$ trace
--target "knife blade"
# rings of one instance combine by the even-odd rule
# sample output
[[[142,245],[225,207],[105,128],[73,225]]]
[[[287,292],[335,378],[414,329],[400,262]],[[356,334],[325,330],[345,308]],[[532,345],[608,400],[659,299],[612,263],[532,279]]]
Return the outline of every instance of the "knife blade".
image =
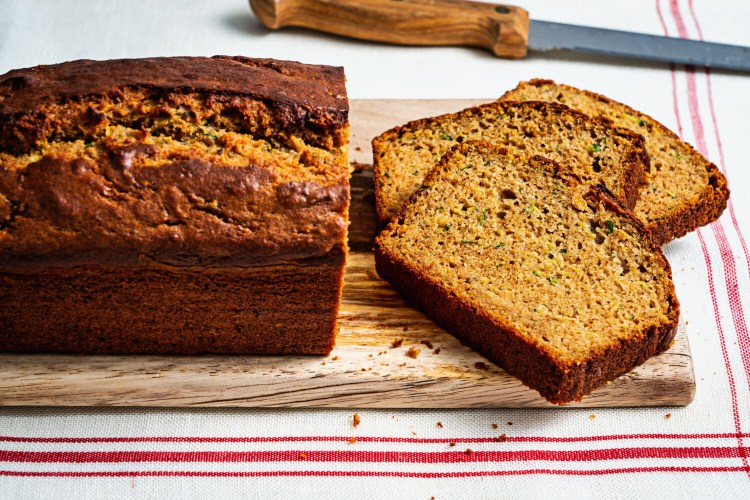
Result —
[[[486,48],[501,58],[524,58],[529,50],[547,51],[560,50],[586,52],[595,54],[718,68],[750,73],[750,47],[738,46],[534,20],[530,20],[528,12],[520,7],[482,3],[465,0],[248,0],[256,16],[269,30],[290,26],[301,27],[359,39],[405,45],[472,46]]]
[[[531,50],[545,51],[556,50],[568,50],[603,55],[726,69],[750,73],[750,47],[746,47],[629,32],[571,25],[550,22],[531,20],[528,45]]]

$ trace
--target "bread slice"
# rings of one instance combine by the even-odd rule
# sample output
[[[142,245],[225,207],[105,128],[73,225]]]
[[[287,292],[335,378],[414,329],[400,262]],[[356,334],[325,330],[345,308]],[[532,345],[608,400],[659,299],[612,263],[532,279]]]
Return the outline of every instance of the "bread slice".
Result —
[[[582,185],[570,171],[545,158],[521,156],[485,142],[470,142],[459,145],[442,158],[420,189],[376,238],[375,255],[377,272],[399,290],[416,307],[454,335],[556,404],[577,400],[604,383],[624,373],[671,345],[680,313],[668,263],[636,218],[602,187]]]
[[[726,207],[729,194],[726,180],[717,167],[666,127],[651,117],[628,106],[598,94],[546,80],[537,79],[521,83],[514,89],[506,93],[501,99],[515,101],[533,100],[562,103],[587,114],[612,120],[617,126],[633,130],[644,137],[652,168],[646,184],[642,187],[634,213],[645,225],[659,244],[665,244],[717,219]]]
[[[642,139],[631,131],[615,128],[605,120],[594,119],[559,104],[495,102],[490,104],[469,108],[460,112],[414,121],[385,132],[373,140],[376,213],[381,227],[394,215],[420,185],[429,171],[454,144],[469,140],[483,140],[517,148],[531,154],[540,154],[570,167],[585,182],[603,184],[630,208],[634,206],[640,186],[645,180],[645,173],[650,169]]]

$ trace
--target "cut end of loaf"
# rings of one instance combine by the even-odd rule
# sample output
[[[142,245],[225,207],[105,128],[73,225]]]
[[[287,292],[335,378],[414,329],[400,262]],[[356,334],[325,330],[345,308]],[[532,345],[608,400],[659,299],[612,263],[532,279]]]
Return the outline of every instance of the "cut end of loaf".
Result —
[[[471,142],[455,147],[432,172],[420,190],[377,237],[375,251],[378,271],[414,304],[455,335],[555,403],[579,399],[599,385],[623,373],[664,347],[666,337],[673,336],[679,312],[667,261],[642,230],[642,226],[604,190],[587,188],[569,171],[542,157],[529,157],[485,143]]]

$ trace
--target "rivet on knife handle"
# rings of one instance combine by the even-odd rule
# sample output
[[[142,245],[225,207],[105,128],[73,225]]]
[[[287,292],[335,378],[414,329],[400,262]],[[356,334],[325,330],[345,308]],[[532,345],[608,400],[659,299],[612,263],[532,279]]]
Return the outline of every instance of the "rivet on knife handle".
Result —
[[[490,49],[497,56],[508,58],[521,58],[526,55],[529,26],[529,16],[525,10],[515,6],[500,6],[462,0],[250,0],[251,8],[261,22],[271,30],[291,25],[366,40],[408,45],[474,46]]]

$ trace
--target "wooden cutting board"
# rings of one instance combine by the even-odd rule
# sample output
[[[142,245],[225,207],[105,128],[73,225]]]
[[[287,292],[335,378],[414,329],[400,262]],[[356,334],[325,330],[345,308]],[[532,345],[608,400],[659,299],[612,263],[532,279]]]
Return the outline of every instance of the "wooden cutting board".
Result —
[[[196,357],[47,355],[0,354],[0,405],[230,407],[446,408],[491,407],[553,407],[540,396],[468,348],[404,302],[375,272],[371,248],[375,230],[372,184],[370,139],[384,130],[411,119],[453,111],[488,100],[352,100],[351,105],[351,158],[358,170],[353,174],[349,257],[340,313],[340,332],[335,350],[327,357],[200,356]],[[693,400],[695,389],[692,361],[684,325],[680,325],[673,348],[598,390],[584,400],[565,407],[601,407],[686,405]],[[411,348],[420,350],[416,359],[406,354]]]

